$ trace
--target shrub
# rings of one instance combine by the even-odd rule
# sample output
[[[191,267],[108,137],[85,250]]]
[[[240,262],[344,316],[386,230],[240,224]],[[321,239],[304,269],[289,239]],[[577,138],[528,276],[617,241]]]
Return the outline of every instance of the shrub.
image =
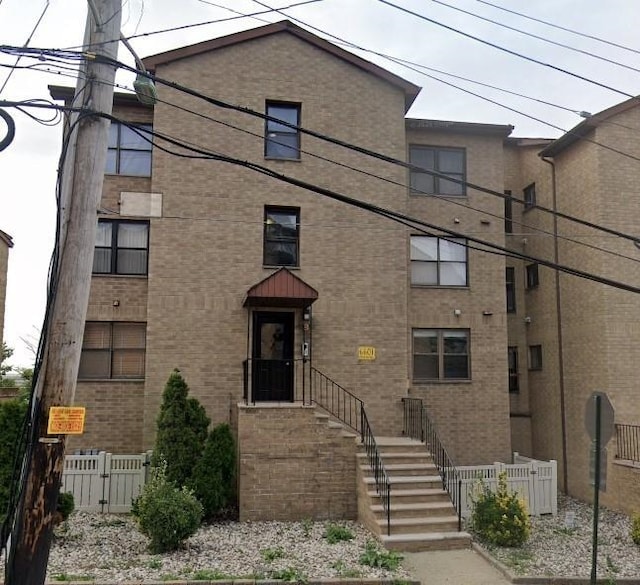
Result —
[[[230,427],[227,423],[216,425],[208,435],[202,455],[195,467],[191,484],[195,494],[203,505],[205,518],[209,519],[235,503],[236,446]]]
[[[481,481],[479,494],[473,498],[472,523],[474,529],[483,540],[495,545],[513,547],[521,546],[528,539],[530,530],[530,522],[525,503],[514,493],[508,493],[506,472],[499,473],[497,491],[493,492],[488,486]]]
[[[345,526],[335,523],[328,523],[325,528],[323,536],[329,544],[335,544],[341,541],[348,541],[353,540],[354,536],[351,530]]]
[[[69,517],[75,508],[74,497],[72,493],[68,492],[61,492],[58,497],[57,506],[57,511],[60,515],[62,521],[66,521]]]
[[[631,536],[632,540],[636,545],[640,545],[640,513],[635,513],[632,517],[631,532]]]
[[[19,480],[19,464],[16,468],[16,462],[21,459],[23,450],[20,440],[24,419],[27,413],[28,403],[17,398],[0,402],[0,523],[4,518],[8,504],[12,486]]]
[[[178,487],[189,485],[193,471],[202,454],[210,421],[203,407],[196,399],[188,397],[189,388],[177,368],[171,374],[165,386],[162,403],[157,421],[157,433],[153,459],[153,464],[156,468],[162,460],[166,462],[166,477]]]
[[[160,553],[177,549],[187,538],[195,533],[199,526],[203,515],[203,507],[190,490],[184,487],[179,489],[166,477],[165,464],[159,466],[152,470],[151,480],[145,486],[136,503],[135,508],[139,526],[142,533],[149,537],[151,553]]]

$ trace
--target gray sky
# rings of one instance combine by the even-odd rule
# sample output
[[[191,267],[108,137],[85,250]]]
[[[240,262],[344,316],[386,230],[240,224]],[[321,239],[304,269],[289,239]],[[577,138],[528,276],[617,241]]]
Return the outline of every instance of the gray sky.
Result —
[[[362,47],[581,111],[595,113],[628,98],[621,95],[486,46],[372,0],[325,0],[289,10],[289,14]],[[10,253],[4,340],[15,349],[13,364],[30,365],[33,359],[21,338],[34,335],[41,324],[46,296],[46,281],[55,223],[55,172],[61,144],[61,126],[45,127],[12,110],[17,126],[16,139],[0,156],[0,228],[14,237],[15,246]],[[633,95],[640,93],[640,73],[564,49],[465,15],[430,0],[392,0],[398,4],[453,27]],[[354,51],[424,88],[408,115],[416,117],[509,124],[515,125],[514,136],[558,137],[558,130],[435,81],[379,57]],[[490,1],[556,24],[640,50],[637,29],[640,5],[634,0],[538,0],[531,2]],[[234,16],[204,0],[124,0],[122,33],[128,35]],[[444,0],[449,4],[640,70],[640,58],[635,54],[517,17],[473,0]],[[87,0],[49,0],[49,7],[29,46],[62,48],[76,46],[82,43]],[[130,42],[141,57],[261,25],[258,20],[248,18],[134,39]],[[47,0],[0,0],[0,43],[24,46]],[[566,130],[582,120],[575,114],[433,73],[446,80]],[[0,97],[9,100],[48,98],[47,84],[76,85],[72,79],[42,72],[16,69]],[[250,0],[218,0],[214,2],[242,12],[256,12],[264,9]],[[296,0],[265,0],[272,8],[293,4]],[[121,45],[118,58],[134,65],[128,53]],[[130,87],[133,77],[119,74],[117,81]],[[260,17],[271,22],[284,18],[274,12]],[[0,65],[13,64],[14,58],[0,54]],[[10,70],[2,66],[0,70],[0,87]],[[22,65],[34,62],[24,58]]]

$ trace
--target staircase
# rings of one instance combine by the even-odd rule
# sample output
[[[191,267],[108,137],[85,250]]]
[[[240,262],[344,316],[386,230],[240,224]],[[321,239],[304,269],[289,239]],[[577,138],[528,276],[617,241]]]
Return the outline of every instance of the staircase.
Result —
[[[363,448],[357,453],[359,482],[358,499],[359,517],[380,539],[389,550],[410,551],[444,550],[470,548],[471,538],[468,533],[458,531],[458,517],[447,492],[443,488],[440,476],[424,443],[405,437],[377,437],[376,441],[384,466],[390,480],[390,522],[387,526],[387,515],[380,497],[376,491],[374,478]]]

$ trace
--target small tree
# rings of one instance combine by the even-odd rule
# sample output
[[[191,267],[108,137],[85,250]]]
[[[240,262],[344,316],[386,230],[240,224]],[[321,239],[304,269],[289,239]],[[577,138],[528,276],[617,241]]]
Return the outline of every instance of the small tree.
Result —
[[[19,399],[12,399],[0,402],[0,521],[3,521],[6,513],[12,486],[18,481],[19,468],[16,467],[16,462],[21,460],[24,446],[21,442],[21,437],[24,420],[27,412],[27,401]]]
[[[236,446],[229,424],[224,423],[218,425],[212,429],[207,438],[204,451],[194,470],[193,479],[193,488],[195,494],[203,505],[205,518],[209,519],[235,503]]]
[[[13,367],[5,362],[13,355],[13,349],[9,347],[3,342],[0,348],[0,386],[13,386],[13,381],[6,378],[6,375],[12,371]]]
[[[179,487],[189,485],[193,471],[201,456],[207,436],[207,430],[210,420],[201,404],[195,399],[188,397],[189,388],[179,370],[175,369],[171,374],[166,384],[163,395],[163,400],[157,422],[157,433],[153,461],[154,466],[158,466],[160,461],[166,461],[166,479]]]

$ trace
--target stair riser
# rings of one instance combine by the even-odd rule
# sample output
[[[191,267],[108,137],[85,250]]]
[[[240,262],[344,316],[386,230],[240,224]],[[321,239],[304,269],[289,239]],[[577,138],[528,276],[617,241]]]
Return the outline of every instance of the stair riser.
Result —
[[[400,470],[390,469],[385,464],[385,468],[390,478],[402,476],[404,477],[409,476],[438,476],[438,473],[435,467],[426,466],[415,469],[404,469]]]
[[[401,491],[392,491],[390,499],[391,504],[405,504],[428,503],[441,503],[451,505],[451,500],[447,494],[431,494],[409,495],[403,495]],[[370,495],[372,504],[381,504],[380,497],[377,495]]]
[[[452,507],[446,505],[441,508],[433,510],[404,510],[396,511],[392,510],[391,517],[395,519],[418,518],[435,518],[445,516],[450,516],[456,512]],[[377,510],[373,513],[378,520],[386,520],[386,512]]]
[[[467,549],[471,548],[471,539],[464,537],[432,541],[402,542],[384,543],[386,548],[389,550],[405,552],[420,552],[433,551],[456,550]]]
[[[425,533],[450,532],[454,532],[458,530],[458,526],[457,521],[453,522],[439,523],[431,524],[427,523],[421,524],[414,524],[406,526],[391,526],[391,534],[394,535],[406,534]],[[386,535],[386,523],[381,528],[382,533]],[[392,520],[395,518],[392,514]]]
[[[427,450],[424,444],[418,443],[408,443],[410,444],[387,445],[378,445],[378,450],[383,453],[415,453],[424,454]],[[360,452],[365,452],[364,446],[360,446]]]
[[[425,465],[433,465],[433,459],[429,455],[425,454],[424,456],[416,457],[408,457],[400,455],[394,456],[395,455],[385,456],[382,457],[384,465],[412,465],[416,464]]]

